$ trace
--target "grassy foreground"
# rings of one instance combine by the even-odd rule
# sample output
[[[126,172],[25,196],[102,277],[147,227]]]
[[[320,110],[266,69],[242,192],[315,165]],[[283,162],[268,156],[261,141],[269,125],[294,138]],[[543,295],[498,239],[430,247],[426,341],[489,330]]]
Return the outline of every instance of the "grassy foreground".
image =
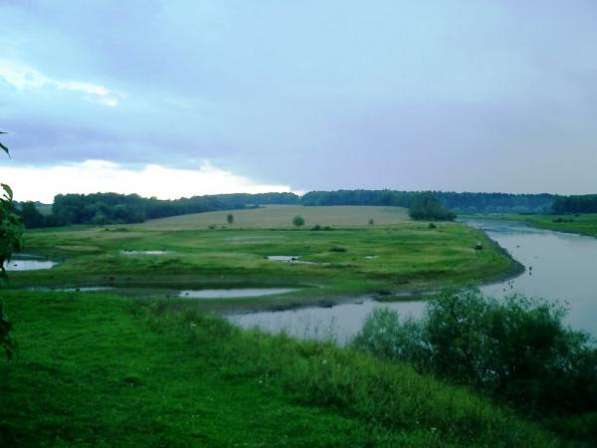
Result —
[[[193,216],[185,216],[138,225],[84,228],[46,229],[26,234],[26,250],[61,261],[59,265],[50,270],[11,273],[10,285],[14,287],[47,286],[112,286],[130,289],[143,288],[140,294],[146,297],[150,288],[163,295],[175,295],[177,289],[243,287],[298,287],[295,293],[256,299],[205,300],[203,306],[218,309],[228,307],[266,307],[293,306],[378,292],[387,295],[462,286],[508,275],[520,267],[480,231],[457,223],[442,223],[431,229],[427,223],[406,221],[385,225],[358,225],[374,213],[402,215],[400,210],[389,212],[383,207],[309,207],[324,221],[335,222],[339,214],[343,216],[344,227],[336,226],[329,230],[291,229],[282,227],[264,228],[238,228],[239,223],[223,228],[209,229],[202,226],[179,229],[180,223],[188,225]],[[267,217],[276,215],[278,208],[242,211],[253,215],[259,212],[263,227],[271,224]],[[265,259],[270,255],[300,256],[304,264],[281,263]],[[123,255],[122,250],[166,250],[164,255]],[[474,250],[478,242],[482,242],[483,250]]]
[[[187,302],[175,306],[125,299],[105,294],[7,292],[3,298],[15,324],[14,335],[20,349],[13,363],[0,362],[0,446],[47,446],[70,447],[102,446],[187,447],[267,446],[314,447],[334,446],[443,447],[547,447],[560,445],[551,435],[465,389],[450,386],[418,374],[406,365],[386,363],[361,353],[313,342],[302,342],[236,329],[220,319],[203,314]]]

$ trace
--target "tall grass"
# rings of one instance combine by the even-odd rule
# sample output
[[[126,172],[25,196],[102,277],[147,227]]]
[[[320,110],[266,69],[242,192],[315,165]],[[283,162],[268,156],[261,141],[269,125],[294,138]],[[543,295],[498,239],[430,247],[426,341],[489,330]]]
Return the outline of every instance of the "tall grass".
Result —
[[[464,388],[448,385],[431,377],[419,374],[410,365],[383,361],[362,352],[347,348],[339,348],[332,344],[310,341],[298,341],[282,335],[272,336],[256,331],[241,330],[216,317],[210,317],[197,311],[175,312],[157,307],[148,317],[151,327],[158,331],[168,331],[167,327],[184,329],[187,340],[197,349],[197,356],[206,357],[221,367],[221,374],[231,381],[256,380],[263,388],[274,390],[281,387],[296,401],[302,404],[336,409],[341,413],[361,420],[374,431],[390,431],[393,435],[391,446],[422,446],[426,447],[463,446],[488,446],[497,447],[528,446],[557,446],[556,440],[531,424],[522,420],[506,409],[502,409]],[[399,442],[405,445],[394,445]]]

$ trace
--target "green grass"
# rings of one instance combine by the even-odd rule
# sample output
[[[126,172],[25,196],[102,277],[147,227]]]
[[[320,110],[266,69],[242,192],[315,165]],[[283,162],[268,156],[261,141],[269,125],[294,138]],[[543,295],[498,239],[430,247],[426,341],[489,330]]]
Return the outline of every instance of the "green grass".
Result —
[[[339,226],[339,227],[368,225],[369,219],[373,219],[376,225],[388,225],[400,223],[408,220],[408,210],[399,207],[359,206],[315,206],[311,207],[287,205],[274,205],[255,209],[211,212],[185,215],[160,219],[150,220],[140,226],[144,228],[158,230],[173,230],[207,228],[211,225],[224,226],[234,228],[293,228],[292,219],[299,214],[305,219],[305,227],[322,226]],[[231,212],[234,217],[234,223],[229,225],[226,219]]]
[[[14,336],[19,347],[17,359],[10,363],[0,362],[0,446],[97,447],[234,447],[328,447],[384,447],[541,447],[560,446],[553,436],[471,392],[418,374],[406,365],[385,363],[362,353],[314,342],[301,342],[237,329],[216,318],[202,314],[189,302],[171,306],[101,294],[12,292],[4,293],[5,304],[15,325]]]
[[[177,288],[297,286],[300,290],[290,294],[253,299],[217,300],[204,301],[204,306],[216,309],[227,307],[267,307],[294,306],[326,300],[336,300],[379,291],[387,293],[419,292],[473,284],[512,274],[520,267],[478,230],[456,223],[442,223],[432,230],[424,223],[401,220],[394,225],[334,226],[334,231],[279,228],[232,228],[211,230],[204,227],[177,230],[152,222],[142,225],[53,229],[29,232],[26,236],[26,251],[45,255],[62,262],[52,270],[11,273],[11,287],[46,286],[86,286],[108,285],[130,288],[128,292],[147,295],[150,289],[157,294],[173,294]],[[402,217],[402,211],[392,212],[383,207],[353,207],[311,207],[319,216],[334,223],[339,215],[371,216],[375,208],[379,215],[395,213]],[[288,264],[266,260],[267,255],[292,255],[315,264]],[[158,256],[123,256],[121,250],[166,250],[169,254]],[[271,213],[296,207],[275,207],[248,211],[242,213]],[[484,250],[478,251],[473,248],[478,241],[483,242]],[[179,217],[172,221],[186,222],[192,217]]]
[[[476,217],[487,219],[497,219],[524,222],[534,227],[568,233],[574,233],[589,236],[597,237],[597,214],[561,215],[545,215],[541,214],[533,215],[505,214],[491,214],[489,215],[473,215]]]

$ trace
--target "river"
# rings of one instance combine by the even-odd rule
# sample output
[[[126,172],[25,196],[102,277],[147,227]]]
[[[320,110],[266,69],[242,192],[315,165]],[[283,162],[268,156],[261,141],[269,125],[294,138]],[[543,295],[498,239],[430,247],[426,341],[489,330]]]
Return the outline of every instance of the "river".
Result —
[[[481,291],[485,294],[497,297],[518,293],[562,302],[570,309],[566,320],[573,328],[584,330],[597,336],[597,238],[583,236],[533,228],[522,223],[501,221],[468,221],[467,223],[484,231],[528,269],[516,278],[480,287]],[[397,310],[404,316],[418,317],[424,312],[425,302],[418,301],[389,303],[380,303],[367,296],[354,303],[336,305],[331,308],[318,308],[314,307],[281,311],[231,315],[227,317],[234,323],[246,328],[257,327],[266,331],[276,333],[283,331],[292,336],[302,338],[330,339],[342,345],[348,343],[361,328],[367,316],[376,308],[385,307]]]

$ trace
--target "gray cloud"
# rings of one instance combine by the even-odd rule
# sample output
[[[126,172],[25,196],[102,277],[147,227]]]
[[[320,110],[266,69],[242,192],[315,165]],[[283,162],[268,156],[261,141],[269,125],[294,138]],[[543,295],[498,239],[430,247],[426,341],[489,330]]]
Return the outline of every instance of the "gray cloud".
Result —
[[[158,163],[181,168],[205,158],[235,173],[301,189],[351,187],[425,188],[471,190],[586,192],[597,190],[597,127],[592,120],[597,112],[597,58],[596,3],[588,1],[555,2],[471,2],[460,0],[425,2],[378,1],[368,5],[357,1],[304,2],[254,1],[109,1],[80,3],[32,0],[24,2],[3,2],[0,9],[5,24],[0,45],[5,50],[0,64],[14,63],[29,67],[57,83],[39,88],[18,88],[0,75],[0,126],[11,131],[8,141],[15,150],[15,163],[47,164],[100,158],[126,164]],[[107,105],[84,89],[57,89],[72,82],[103,87],[118,94],[118,105]]]

